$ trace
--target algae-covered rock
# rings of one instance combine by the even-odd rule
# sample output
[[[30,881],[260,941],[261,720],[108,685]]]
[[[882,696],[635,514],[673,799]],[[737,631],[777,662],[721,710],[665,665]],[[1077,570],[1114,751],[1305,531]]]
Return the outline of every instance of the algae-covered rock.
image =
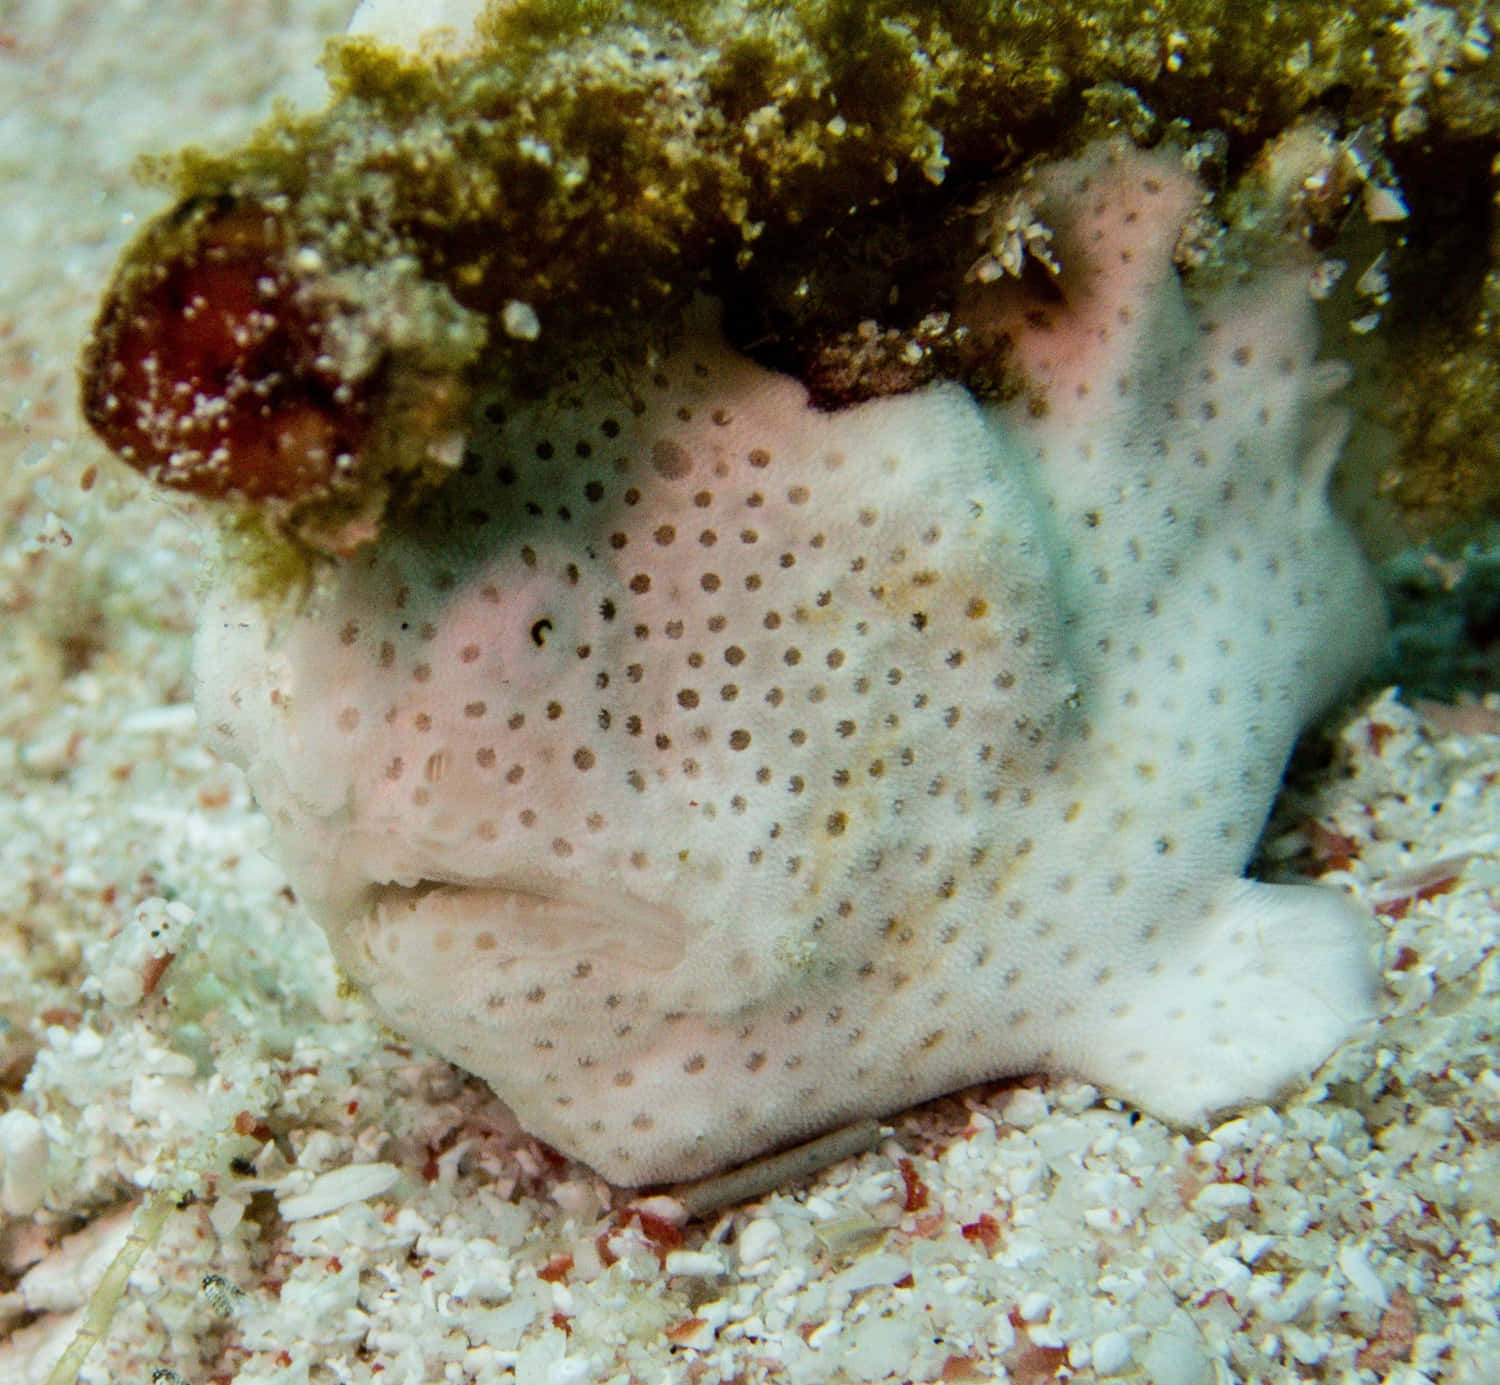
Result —
[[[321,113],[277,116],[243,148],[222,154],[190,149],[154,166],[179,203],[127,253],[84,362],[87,416],[117,451],[167,485],[254,503],[276,532],[340,552],[369,537],[386,506],[458,462],[471,388],[480,377],[526,394],[545,388],[581,353],[639,354],[666,334],[694,294],[707,289],[725,303],[730,337],[771,364],[797,371],[832,405],[965,371],[947,325],[966,274],[987,249],[975,239],[1009,172],[1112,124],[1148,140],[1170,127],[1216,138],[1208,165],[1230,178],[1296,118],[1317,109],[1376,181],[1469,158],[1495,141],[1500,114],[1483,18],[1445,6],[1312,0],[1277,7],[1069,0],[1033,5],[731,0],[623,5],[527,0],[486,6],[472,35],[415,51],[364,34],[333,41],[326,57],[333,96]],[[1449,402],[1455,437],[1469,436],[1488,389],[1422,389]],[[1435,489],[1412,480],[1419,407],[1396,418],[1407,439],[1394,495]],[[1484,353],[1461,301],[1444,326],[1457,350]],[[1418,300],[1445,260],[1394,280]],[[1441,469],[1457,477],[1476,467],[1463,448],[1441,452]]]

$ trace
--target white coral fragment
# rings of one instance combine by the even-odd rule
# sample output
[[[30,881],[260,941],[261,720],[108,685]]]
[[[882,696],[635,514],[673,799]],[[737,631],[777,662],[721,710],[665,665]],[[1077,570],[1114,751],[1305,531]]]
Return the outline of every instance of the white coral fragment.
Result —
[[[279,1198],[278,1211],[283,1220],[293,1222],[324,1216],[357,1202],[365,1201],[389,1191],[399,1180],[401,1170],[388,1162],[344,1165],[320,1174],[300,1191],[286,1193]]]
[[[12,1109],[0,1115],[0,1209],[10,1216],[27,1217],[40,1208],[46,1195],[47,1179],[47,1141],[42,1123],[31,1113],[21,1109]]]

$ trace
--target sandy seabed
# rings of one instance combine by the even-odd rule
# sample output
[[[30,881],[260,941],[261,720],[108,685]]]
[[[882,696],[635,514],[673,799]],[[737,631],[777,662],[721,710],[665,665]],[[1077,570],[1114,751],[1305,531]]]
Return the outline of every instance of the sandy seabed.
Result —
[[[81,1375],[88,1382],[144,1382],[166,1367],[188,1382],[516,1382],[1005,1381],[1492,1383],[1500,1370],[1500,1074],[1495,1070],[1500,876],[1500,701],[1454,711],[1369,697],[1331,727],[1334,766],[1285,807],[1266,853],[1366,898],[1385,931],[1383,1020],[1338,1053],[1310,1088],[1197,1135],[1173,1131],[1077,1083],[1031,1079],[966,1092],[890,1122],[878,1149],[830,1168],[807,1184],[677,1227],[667,1203],[636,1211],[586,1171],[527,1139],[483,1087],[388,1034],[340,986],[322,942],[283,886],[239,774],[198,746],[188,664],[202,528],[119,473],[78,421],[72,364],[115,255],[162,197],[129,176],[137,153],[239,139],[279,96],[316,103],[321,36],[342,26],[352,1],[16,0],[0,8],[0,998],[0,1380],[42,1383],[154,1187],[177,1203],[137,1266]]]

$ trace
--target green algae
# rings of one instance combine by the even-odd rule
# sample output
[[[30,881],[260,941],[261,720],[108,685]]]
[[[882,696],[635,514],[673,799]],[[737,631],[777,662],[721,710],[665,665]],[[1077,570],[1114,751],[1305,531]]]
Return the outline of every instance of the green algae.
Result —
[[[415,56],[362,37],[333,40],[325,57],[333,97],[311,117],[280,112],[241,149],[222,154],[190,149],[153,167],[181,199],[246,199],[276,210],[293,244],[313,248],[380,352],[392,328],[382,264],[407,262],[489,332],[456,333],[437,343],[402,342],[431,368],[538,390],[584,350],[630,352],[668,328],[695,292],[724,298],[731,330],[774,363],[796,367],[818,343],[872,316],[901,330],[935,307],[928,265],[963,254],[973,235],[967,211],[986,186],[1031,158],[1073,147],[1130,109],[1151,134],[1169,125],[1224,135],[1231,174],[1300,114],[1319,108],[1344,129],[1421,139],[1421,147],[1385,141],[1398,173],[1452,139],[1489,146],[1500,132],[1500,100],[1480,32],[1464,47],[1466,13],[1390,0],[1227,6],[1216,0],[1052,0],[1051,4],[809,0],[605,5],[598,0],[522,0],[490,4],[469,52]],[[507,334],[507,308],[534,315],[540,333]],[[157,254],[148,234],[136,254]]]
[[[652,312],[741,270],[762,238],[795,228],[805,241],[829,234],[850,216],[911,198],[942,204],[959,188],[1059,145],[1089,109],[1088,93],[1108,83],[1132,88],[1157,115],[1255,144],[1334,90],[1352,120],[1372,119],[1398,98],[1399,46],[1390,29],[1401,5],[1348,6],[1309,0],[1294,6],[866,3],[601,5],[593,0],[492,6],[477,50],[459,57],[412,56],[360,37],[333,42],[326,59],[334,95],[326,111],[309,118],[277,117],[244,148],[224,156],[188,150],[169,167],[179,196],[242,196],[280,203],[305,240],[346,266],[409,253],[467,309],[491,316],[509,301],[529,303],[543,323],[574,331]]]

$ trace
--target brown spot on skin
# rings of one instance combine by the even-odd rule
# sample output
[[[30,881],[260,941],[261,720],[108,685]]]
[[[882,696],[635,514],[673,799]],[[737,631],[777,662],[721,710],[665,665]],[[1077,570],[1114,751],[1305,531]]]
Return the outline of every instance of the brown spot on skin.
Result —
[[[107,445],[129,464],[161,484],[209,498],[235,496],[254,501],[304,499],[326,493],[365,447],[371,427],[370,384],[353,399],[335,397],[349,385],[329,365],[324,322],[307,303],[285,261],[282,229],[265,210],[226,198],[189,204],[153,230],[157,242],[132,258],[107,297],[86,348],[82,368],[82,406],[86,419]]]
[[[653,470],[664,479],[672,480],[681,479],[692,471],[692,457],[680,443],[670,439],[658,439],[653,445],[651,453],[651,465]]]

